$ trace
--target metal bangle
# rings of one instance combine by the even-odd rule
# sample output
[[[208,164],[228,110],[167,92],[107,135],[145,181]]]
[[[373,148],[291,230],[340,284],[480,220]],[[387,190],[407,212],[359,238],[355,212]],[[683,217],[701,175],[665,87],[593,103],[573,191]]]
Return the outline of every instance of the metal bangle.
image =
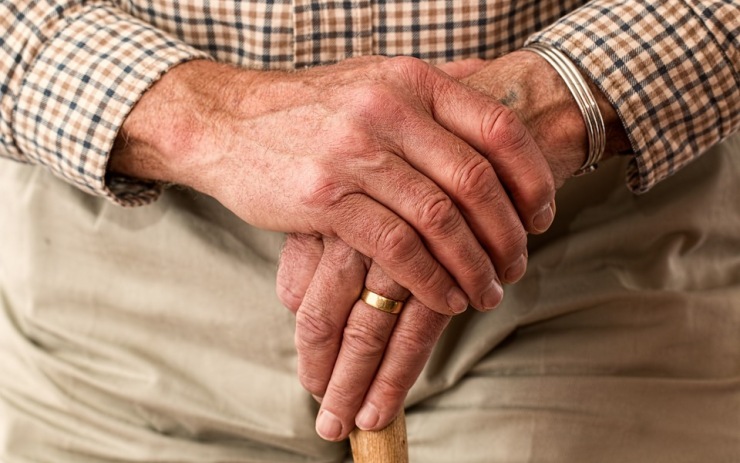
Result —
[[[589,148],[587,157],[583,164],[573,175],[580,175],[595,171],[605,151],[606,135],[604,120],[595,98],[584,78],[576,67],[564,53],[548,44],[542,43],[533,43],[521,49],[538,54],[550,64],[561,77],[576,101],[584,120],[587,134]]]

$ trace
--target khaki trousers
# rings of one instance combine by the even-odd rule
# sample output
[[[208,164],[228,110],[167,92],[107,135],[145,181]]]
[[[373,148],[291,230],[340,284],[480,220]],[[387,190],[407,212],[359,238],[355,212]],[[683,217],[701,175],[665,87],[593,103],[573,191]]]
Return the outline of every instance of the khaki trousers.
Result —
[[[4,462],[342,462],[348,445],[324,443],[314,433],[313,422],[317,407],[296,381],[292,314],[280,306],[274,294],[276,261],[282,237],[246,226],[210,198],[189,191],[171,189],[154,205],[126,210],[80,192],[36,168],[2,161],[0,165],[0,459]],[[489,315],[469,312],[454,319],[406,402],[411,462],[740,462],[740,138],[735,136],[644,196],[634,197],[623,185],[624,160],[609,162],[598,173],[571,181],[559,194],[557,221],[547,235],[531,238],[529,272],[519,284],[507,288],[504,305]]]

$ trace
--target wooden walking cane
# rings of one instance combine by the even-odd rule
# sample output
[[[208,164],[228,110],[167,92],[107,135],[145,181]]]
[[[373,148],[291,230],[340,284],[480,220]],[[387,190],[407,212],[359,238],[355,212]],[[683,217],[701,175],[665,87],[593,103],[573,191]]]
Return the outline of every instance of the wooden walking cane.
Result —
[[[404,411],[402,409],[396,418],[385,428],[379,431],[363,431],[356,428],[350,435],[350,440],[354,462],[357,463],[408,463],[408,451],[406,427]]]

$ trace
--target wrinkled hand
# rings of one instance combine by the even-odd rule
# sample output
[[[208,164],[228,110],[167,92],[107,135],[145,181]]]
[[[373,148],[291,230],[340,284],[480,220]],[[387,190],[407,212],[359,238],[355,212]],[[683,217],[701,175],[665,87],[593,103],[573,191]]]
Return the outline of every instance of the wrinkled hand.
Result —
[[[390,422],[402,405],[403,399],[421,371],[439,337],[450,318],[430,311],[412,296],[398,317],[381,312],[356,299],[363,285],[380,294],[401,300],[408,293],[392,281],[368,259],[338,240],[324,240],[304,235],[289,235],[282,255],[278,278],[278,296],[297,316],[296,343],[299,355],[299,375],[304,386],[316,396],[323,399],[317,422],[317,430],[322,437],[332,440],[343,439],[355,425],[365,429],[380,429]],[[585,157],[585,131],[580,114],[556,75],[533,55],[516,53],[490,63],[484,68],[455,62],[450,69],[473,69],[479,72],[466,79],[470,85],[511,105],[520,119],[524,120],[540,146],[551,147],[547,159],[557,185],[561,185],[580,165]],[[526,64],[534,64],[546,78],[534,80],[535,87],[528,87],[525,79],[535,75]],[[501,160],[493,157],[491,162],[498,170]],[[614,116],[604,107],[606,116]],[[520,168],[527,168],[527,163],[521,163]],[[509,282],[522,276],[518,273]],[[500,176],[505,185],[508,178]]]
[[[289,309],[296,313],[296,345],[299,355],[298,372],[302,385],[321,402],[321,409],[317,418],[316,429],[319,435],[328,440],[343,440],[356,425],[364,429],[379,429],[386,426],[400,409],[408,391],[420,373],[438,339],[451,317],[430,310],[413,296],[409,297],[399,315],[388,314],[369,306],[357,298],[364,285],[378,293],[397,300],[405,300],[409,292],[389,278],[366,257],[337,239],[294,234],[289,236],[283,249],[278,277],[278,294]]]
[[[248,71],[206,61],[194,61],[175,67],[147,92],[128,117],[111,161],[111,171],[187,185],[213,196],[247,222],[261,228],[336,237],[379,264],[391,278],[408,289],[428,307],[443,314],[460,313],[470,304],[480,309],[492,309],[503,297],[498,274],[519,273],[525,259],[526,234],[519,217],[530,228],[537,228],[553,196],[553,179],[540,175],[546,162],[523,126],[508,108],[479,94],[440,71],[416,59],[368,57],[299,72]],[[517,200],[514,208],[487,158],[505,159],[500,173],[509,177],[506,187]],[[528,169],[506,172],[506,168],[525,163]]]

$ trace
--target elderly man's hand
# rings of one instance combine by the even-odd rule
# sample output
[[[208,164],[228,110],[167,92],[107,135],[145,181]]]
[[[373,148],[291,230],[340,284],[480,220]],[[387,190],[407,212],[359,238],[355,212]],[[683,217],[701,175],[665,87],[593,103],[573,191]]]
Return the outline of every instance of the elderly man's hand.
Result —
[[[339,240],[323,240],[304,235],[289,235],[285,246],[278,275],[278,294],[286,305],[297,314],[296,342],[299,355],[299,375],[304,386],[316,396],[323,398],[316,429],[322,437],[332,440],[343,439],[356,424],[363,429],[379,429],[387,425],[400,408],[406,394],[417,378],[450,317],[432,312],[412,296],[398,317],[381,312],[356,299],[363,285],[390,298],[401,299],[408,294],[402,287],[394,283],[374,264]],[[467,83],[511,106],[519,118],[523,120],[540,146],[549,148],[547,158],[557,186],[562,185],[583,162],[587,145],[583,120],[572,98],[557,74],[537,56],[526,52],[517,52],[483,66],[448,64],[444,68],[459,74],[469,68],[478,71],[466,79]],[[610,133],[608,154],[630,147],[616,115],[604,98],[597,94]],[[523,160],[511,166],[501,165],[508,160],[495,157],[490,160],[497,170],[505,173],[530,167]],[[504,183],[511,179],[501,174]]]
[[[299,354],[298,373],[303,386],[322,402],[316,426],[317,431],[324,439],[341,440],[354,428],[355,422],[364,429],[379,429],[386,425],[399,410],[407,393],[424,366],[435,344],[451,317],[430,310],[411,295],[398,315],[386,313],[369,306],[357,297],[364,284],[378,293],[397,300],[405,300],[409,293],[390,279],[371,260],[337,239],[291,234],[283,249],[278,277],[279,295],[296,315],[296,346]],[[357,415],[364,398],[365,405],[361,413]],[[301,300],[293,299],[300,294]]]
[[[194,61],[175,67],[146,93],[125,122],[110,162],[110,170],[138,177],[182,184],[212,195],[248,223],[266,229],[336,237],[378,263],[390,277],[409,290],[427,306],[442,314],[460,313],[470,304],[480,309],[491,309],[501,301],[502,291],[498,274],[516,278],[524,271],[527,229],[543,229],[550,225],[554,185],[542,155],[524,127],[508,108],[479,94],[431,66],[411,58],[368,57],[299,72],[248,71],[207,61]],[[487,158],[501,159],[508,190],[516,200],[514,208]],[[526,165],[526,169],[506,173],[506,167]]]

